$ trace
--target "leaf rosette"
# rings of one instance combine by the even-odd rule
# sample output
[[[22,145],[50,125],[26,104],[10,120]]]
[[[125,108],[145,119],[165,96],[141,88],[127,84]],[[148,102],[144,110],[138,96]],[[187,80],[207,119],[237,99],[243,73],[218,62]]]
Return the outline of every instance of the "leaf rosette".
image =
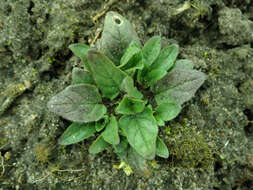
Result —
[[[205,74],[199,71],[193,69],[193,63],[187,59],[176,60],[179,53],[179,45],[173,44],[161,49],[161,36],[155,36],[148,40],[142,48],[135,32],[127,20],[116,13],[110,12],[106,17],[105,29],[103,33],[100,45],[98,50],[92,49],[88,46],[83,44],[73,44],[69,47],[75,55],[79,57],[84,64],[84,68],[74,68],[72,72],[72,84],[62,91],[52,97],[48,104],[48,108],[53,112],[60,116],[73,122],[66,130],[60,138],[59,143],[63,145],[67,145],[76,143],[95,135],[99,133],[96,139],[89,148],[89,153],[94,154],[101,152],[111,146],[119,157],[137,171],[141,171],[148,175],[147,164],[147,160],[154,159],[156,155],[164,158],[168,158],[169,152],[165,142],[158,136],[159,127],[165,126],[167,122],[177,117],[182,108],[182,104],[191,99],[194,95],[198,88],[202,85],[206,78]],[[120,51],[116,53],[113,51],[118,48]]]

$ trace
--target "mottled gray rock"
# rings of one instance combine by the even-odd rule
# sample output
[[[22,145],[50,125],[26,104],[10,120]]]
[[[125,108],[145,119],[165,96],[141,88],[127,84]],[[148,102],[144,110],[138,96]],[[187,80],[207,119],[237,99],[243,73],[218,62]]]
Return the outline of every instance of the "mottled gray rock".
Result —
[[[228,45],[241,45],[247,43],[251,43],[253,40],[253,22],[243,15],[239,8],[227,8],[227,7],[219,11],[219,16],[218,20],[219,28],[221,35],[222,42]]]

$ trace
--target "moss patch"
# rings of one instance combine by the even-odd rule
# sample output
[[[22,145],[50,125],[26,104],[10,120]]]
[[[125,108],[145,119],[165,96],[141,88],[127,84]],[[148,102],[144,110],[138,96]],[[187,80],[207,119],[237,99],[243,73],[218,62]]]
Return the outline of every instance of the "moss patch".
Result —
[[[167,141],[167,145],[169,148],[170,156],[169,161],[170,159],[170,166],[173,167],[196,168],[207,168],[211,165],[213,164],[213,151],[211,147],[206,143],[202,135],[196,131],[191,127],[184,126],[178,125],[177,124],[171,128],[169,137]]]

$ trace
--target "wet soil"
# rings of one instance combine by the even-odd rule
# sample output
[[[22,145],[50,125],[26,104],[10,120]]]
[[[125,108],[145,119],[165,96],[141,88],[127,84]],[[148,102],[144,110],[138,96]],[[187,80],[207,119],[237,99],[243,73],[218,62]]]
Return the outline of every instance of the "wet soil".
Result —
[[[59,0],[55,1],[35,0],[1,0],[0,7],[0,190],[15,189],[39,189],[60,189],[64,190],[73,189],[125,189],[220,190],[250,190],[253,186],[253,0],[188,0],[112,0],[108,1],[98,0]],[[63,147],[58,144],[58,139],[70,122],[50,113],[46,106],[47,101],[55,94],[63,89],[71,83],[71,71],[74,66],[82,67],[79,59],[73,55],[68,48],[69,44],[78,42],[87,44],[91,44],[98,37],[103,25],[105,13],[110,10],[117,11],[132,23],[142,43],[154,35],[162,35],[163,44],[178,43],[180,47],[180,58],[186,58],[192,60],[196,68],[207,74],[208,78],[192,100],[185,104],[182,113],[165,127],[161,129],[161,135],[169,149],[170,155],[169,159],[157,158],[149,163],[152,171],[150,178],[145,178],[138,174],[127,175],[116,167],[120,162],[111,148],[97,155],[89,155],[88,148],[95,137],[77,144]]]

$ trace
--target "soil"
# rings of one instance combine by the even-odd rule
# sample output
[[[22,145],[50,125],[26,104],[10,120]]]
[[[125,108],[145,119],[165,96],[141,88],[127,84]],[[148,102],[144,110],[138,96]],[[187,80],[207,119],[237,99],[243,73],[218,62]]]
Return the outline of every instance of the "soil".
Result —
[[[60,189],[64,190],[73,189],[77,190],[86,189],[133,189],[212,190],[249,190],[253,188],[253,0],[247,0],[129,0],[60,0],[54,1],[46,0],[1,0],[0,7],[0,190],[6,190],[11,189],[22,190]],[[68,146],[59,146],[58,141],[59,137],[68,126],[70,122],[59,117],[49,111],[46,106],[47,102],[53,95],[62,90],[71,83],[71,71],[73,67],[82,65],[79,59],[72,54],[68,47],[72,43],[78,42],[88,44],[92,44],[99,35],[103,27],[105,13],[110,10],[118,12],[132,23],[143,45],[153,35],[161,35],[164,45],[171,43],[178,43],[180,47],[180,53],[179,58],[186,58],[192,60],[196,68],[207,74],[208,78],[192,100],[184,104],[182,113],[165,127],[160,129],[163,138],[170,151],[169,159],[157,158],[150,162],[151,176],[147,178],[135,173],[129,176],[121,169],[116,169],[120,162],[113,150],[109,149],[97,155],[90,155],[87,150],[95,137],[91,137],[83,142]]]

